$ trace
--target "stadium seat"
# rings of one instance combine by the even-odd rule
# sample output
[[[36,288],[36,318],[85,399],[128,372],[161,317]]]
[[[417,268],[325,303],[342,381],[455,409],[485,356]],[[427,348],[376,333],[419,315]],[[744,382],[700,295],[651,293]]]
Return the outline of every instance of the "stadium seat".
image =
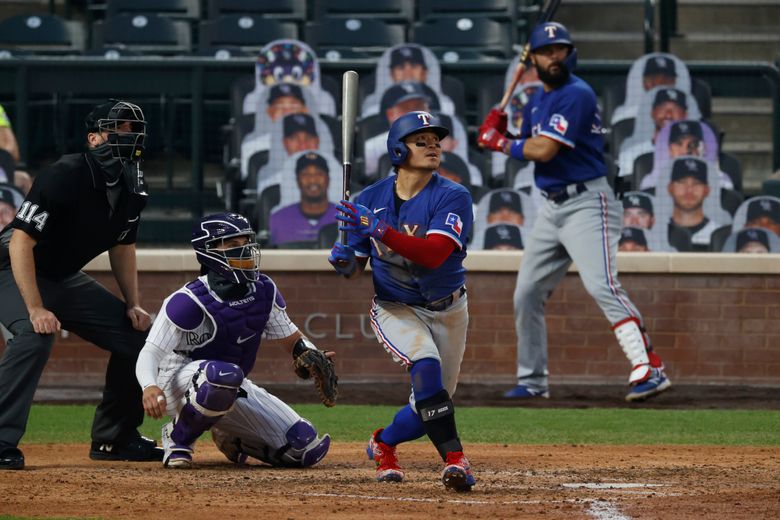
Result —
[[[405,26],[400,24],[391,24],[380,20],[369,18],[330,18],[314,23],[307,24],[305,30],[305,39],[316,51],[318,56],[325,57],[333,56],[333,51],[337,52],[346,51],[358,57],[362,54],[366,58],[379,56],[387,47],[396,45],[405,41]]]
[[[624,140],[632,135],[634,130],[634,119],[624,119],[611,126],[608,142],[609,142],[609,151],[617,156],[619,154],[621,145]]]
[[[721,151],[719,154],[719,165],[721,170],[729,175],[734,185],[734,189],[742,194],[743,188],[743,178],[741,165],[739,159],[734,155],[730,153]]]
[[[635,186],[640,186],[642,178],[648,174],[653,170],[654,158],[654,152],[648,152],[637,157],[634,162],[633,171],[633,182]]]
[[[687,252],[692,251],[693,247],[690,232],[686,229],[674,224],[669,224],[668,242],[670,246],[674,247],[678,252]],[[659,225],[663,225],[663,223],[659,223]]]
[[[106,5],[106,17],[111,18],[125,14],[133,15],[136,14],[156,14],[177,19],[190,20],[197,20],[201,18],[201,8],[199,0],[107,0]]]
[[[25,51],[48,54],[65,54],[80,53],[85,49],[86,39],[86,32],[80,21],[68,21],[55,15],[17,15],[0,21],[0,46]]]
[[[188,22],[171,19],[157,15],[148,15],[144,14],[130,15],[126,14],[96,22],[93,26],[93,48],[101,49],[108,45],[122,45],[129,49],[148,54],[183,54],[191,52],[191,29]]]
[[[508,21],[512,19],[516,10],[516,4],[515,0],[419,0],[418,4],[419,12],[419,19],[423,21],[440,18],[444,16],[486,16],[495,20]]]
[[[412,41],[428,47],[436,53],[450,51],[459,53],[466,52],[475,53],[484,58],[507,58],[510,54],[510,29],[508,25],[497,22],[484,17],[447,17],[416,24],[413,28]],[[443,55],[443,62],[448,60]]]
[[[768,195],[780,198],[780,179],[765,179],[762,184],[761,195]]]
[[[215,19],[223,15],[240,14],[246,14],[257,15],[267,18],[295,21],[302,21],[306,19],[306,0],[209,0],[208,5],[208,18]]]
[[[709,252],[721,252],[726,241],[730,235],[732,231],[732,225],[725,225],[718,228],[711,233],[710,237]]]
[[[268,42],[279,39],[298,39],[298,29],[296,23],[263,18],[256,15],[240,14],[222,15],[216,19],[207,20],[200,23],[199,42],[199,48],[230,46],[247,51],[258,51]]]
[[[729,213],[733,217],[737,210],[744,200],[744,196],[740,192],[733,190],[721,188],[720,193],[720,199],[721,207]]]
[[[353,17],[379,19],[387,21],[404,22],[411,23],[414,19],[414,2],[405,0],[314,0],[314,20],[321,20],[328,18],[349,18]]]
[[[338,230],[338,223],[334,223],[328,224],[324,226],[319,230],[317,247],[320,249],[331,249],[338,238],[339,231]]]

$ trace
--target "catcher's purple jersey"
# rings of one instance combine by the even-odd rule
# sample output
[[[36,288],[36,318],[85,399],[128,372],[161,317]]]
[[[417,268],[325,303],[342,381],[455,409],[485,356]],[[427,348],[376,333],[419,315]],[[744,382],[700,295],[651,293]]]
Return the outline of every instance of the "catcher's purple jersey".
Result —
[[[523,119],[520,136],[525,138],[541,135],[557,141],[563,145],[554,158],[546,162],[536,161],[535,166],[535,182],[541,190],[556,192],[568,185],[593,179],[606,175],[606,168],[603,158],[603,139],[601,122],[595,94],[590,86],[576,75],[571,75],[569,79],[562,87],[546,92],[540,88],[533,95],[523,110]]]
[[[395,176],[390,176],[364,189],[357,198],[357,202],[367,207],[378,217],[400,232],[420,237],[424,237],[430,234],[440,234],[451,238],[458,246],[443,264],[435,269],[429,269],[414,263],[394,252],[384,244],[373,239],[363,238],[354,233],[349,234],[349,245],[353,247],[357,257],[370,257],[375,291],[379,299],[415,305],[425,304],[448,296],[465,284],[465,270],[462,264],[466,254],[466,242],[471,232],[473,220],[471,195],[466,188],[434,173],[430,181],[421,192],[402,204],[397,213],[394,192]]]
[[[251,285],[252,290],[246,297],[239,300],[225,302],[217,298],[201,280],[197,279],[187,284],[184,289],[177,292],[166,302],[165,311],[170,320],[177,326],[185,331],[184,337],[187,349],[178,352],[194,360],[216,360],[230,362],[240,366],[245,374],[249,374],[254,365],[262,334],[267,324],[275,301],[280,308],[285,307],[281,294],[277,292],[274,284],[268,277],[261,275],[260,279]],[[208,333],[199,332],[198,328],[205,321],[212,322]]]

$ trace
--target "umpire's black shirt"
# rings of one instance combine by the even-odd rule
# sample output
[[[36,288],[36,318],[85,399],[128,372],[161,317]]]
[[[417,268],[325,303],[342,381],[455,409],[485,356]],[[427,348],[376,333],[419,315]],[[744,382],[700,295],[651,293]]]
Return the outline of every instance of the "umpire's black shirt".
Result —
[[[146,203],[146,197],[129,193],[120,178],[120,193],[113,209],[109,203],[104,174],[97,163],[86,153],[63,155],[58,161],[43,170],[36,176],[32,187],[15,218],[3,234],[10,233],[12,228],[23,230],[38,242],[33,250],[37,273],[49,278],[60,278],[81,270],[89,261],[117,244],[133,244],[136,240],[141,211]]]

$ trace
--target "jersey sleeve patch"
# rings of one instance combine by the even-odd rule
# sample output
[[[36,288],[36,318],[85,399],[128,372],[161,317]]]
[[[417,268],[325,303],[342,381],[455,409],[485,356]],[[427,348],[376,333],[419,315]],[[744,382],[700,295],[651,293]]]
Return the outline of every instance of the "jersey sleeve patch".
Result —
[[[165,311],[168,317],[174,325],[183,330],[194,330],[203,322],[203,310],[187,295],[181,292],[177,292],[168,300],[165,307]]]
[[[451,212],[446,216],[445,224],[449,226],[458,237],[460,237],[463,229],[463,224],[462,220],[459,215]]]
[[[569,126],[569,122],[563,115],[559,114],[553,114],[550,119],[549,126],[560,135],[565,135],[567,131]]]

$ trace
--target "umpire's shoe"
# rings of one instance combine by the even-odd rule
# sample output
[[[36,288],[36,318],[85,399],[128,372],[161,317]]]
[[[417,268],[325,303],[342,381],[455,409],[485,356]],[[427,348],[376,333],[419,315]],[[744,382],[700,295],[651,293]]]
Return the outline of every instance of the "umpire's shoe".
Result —
[[[23,453],[18,448],[14,446],[0,445],[0,470],[19,470],[23,469],[25,465],[25,461]]]
[[[89,455],[91,460],[110,461],[128,461],[151,462],[160,462],[163,460],[164,450],[156,446],[156,441],[142,436],[138,436],[128,441],[111,443],[103,442],[92,442],[91,449]]]

